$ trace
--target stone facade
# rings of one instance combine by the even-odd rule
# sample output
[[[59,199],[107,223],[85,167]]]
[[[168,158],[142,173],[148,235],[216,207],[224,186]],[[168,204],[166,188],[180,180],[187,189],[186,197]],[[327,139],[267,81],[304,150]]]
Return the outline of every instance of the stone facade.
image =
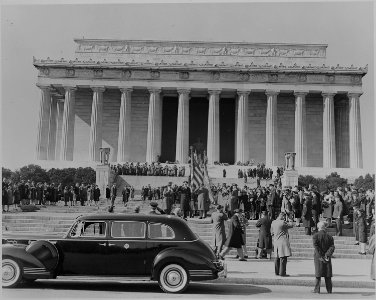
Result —
[[[193,135],[190,124],[195,115],[190,114],[190,100],[199,98],[208,103],[207,120],[206,148],[209,164],[220,161],[221,151],[227,151],[220,139],[220,131],[232,126],[235,131],[233,138],[233,162],[253,160],[257,162],[265,162],[269,166],[284,165],[284,152],[297,152],[296,167],[362,168],[362,155],[359,98],[362,93],[362,78],[367,72],[367,67],[325,66],[326,45],[291,44],[210,43],[200,42],[92,40],[75,40],[77,46],[75,60],[34,59],[34,66],[39,70],[38,85],[41,90],[40,122],[37,143],[37,158],[45,160],[99,161],[99,147],[111,148],[110,162],[135,161],[155,161],[163,152],[163,124],[176,128],[176,146],[173,159],[185,164],[188,160],[188,146],[194,142],[189,137]],[[177,122],[169,124],[169,116],[162,115],[165,96],[177,98]],[[234,125],[224,122],[220,108],[223,101],[234,104]]]

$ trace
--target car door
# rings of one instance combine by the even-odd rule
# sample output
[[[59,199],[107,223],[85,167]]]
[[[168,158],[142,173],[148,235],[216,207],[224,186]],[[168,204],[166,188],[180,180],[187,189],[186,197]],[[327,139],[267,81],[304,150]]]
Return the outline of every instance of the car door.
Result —
[[[139,221],[133,221],[113,220],[110,224],[110,234],[108,242],[108,253],[107,258],[109,275],[123,275],[138,276],[145,275],[145,261],[146,239],[146,223]]]
[[[72,228],[65,239],[57,242],[57,245],[60,249],[63,256],[62,259],[62,275],[106,275],[108,271],[107,266],[107,235],[106,233],[108,225],[106,221],[98,221],[77,221]]]

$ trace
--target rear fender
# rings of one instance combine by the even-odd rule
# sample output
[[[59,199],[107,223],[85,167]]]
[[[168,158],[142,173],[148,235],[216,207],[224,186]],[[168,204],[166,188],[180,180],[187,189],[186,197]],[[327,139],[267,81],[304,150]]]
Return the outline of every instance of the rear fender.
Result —
[[[209,269],[214,271],[216,270],[214,264],[209,260],[200,255],[191,252],[183,249],[170,248],[160,252],[156,257],[155,257],[151,274],[152,274],[152,279],[157,279],[162,268],[168,264],[172,263],[179,264],[186,269],[186,270],[189,275],[189,270],[194,269],[200,269],[207,270]]]

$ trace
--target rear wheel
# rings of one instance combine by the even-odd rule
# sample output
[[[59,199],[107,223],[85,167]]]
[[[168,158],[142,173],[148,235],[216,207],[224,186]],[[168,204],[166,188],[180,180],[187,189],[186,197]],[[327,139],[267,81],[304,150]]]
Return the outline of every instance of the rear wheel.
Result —
[[[185,291],[188,286],[189,282],[188,274],[185,269],[181,266],[177,264],[171,264],[164,266],[159,275],[159,284],[161,288],[164,292],[171,293],[181,293]]]
[[[2,286],[5,288],[10,288],[15,287],[21,283],[22,279],[22,269],[20,264],[17,260],[10,258],[6,258],[2,260]]]

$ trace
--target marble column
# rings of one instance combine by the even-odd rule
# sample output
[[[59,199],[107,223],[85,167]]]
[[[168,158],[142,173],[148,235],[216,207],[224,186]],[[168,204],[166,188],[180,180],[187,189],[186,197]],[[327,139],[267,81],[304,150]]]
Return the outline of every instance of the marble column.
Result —
[[[237,109],[237,114],[236,137],[236,162],[241,162],[243,163],[249,160],[249,153],[248,130],[249,125],[248,110],[248,97],[251,91],[238,91],[238,99],[236,107]]]
[[[219,148],[220,144],[219,111],[219,97],[221,90],[209,90],[209,104],[208,123],[207,146],[207,154],[208,164],[212,164],[216,161],[219,161],[220,157],[220,153]]]
[[[75,112],[75,95],[76,87],[70,86],[65,86],[65,93],[64,108],[62,130],[62,137],[61,144],[60,159],[66,161],[73,161],[74,139]]]
[[[37,160],[47,160],[48,150],[49,124],[50,120],[51,93],[51,86],[36,85],[41,89],[41,96],[39,112],[39,119],[38,128],[37,143],[36,156]]]
[[[121,103],[120,110],[119,129],[118,140],[117,161],[122,162],[130,161],[131,143],[131,98],[132,88],[124,87],[126,88],[120,88],[121,94]]]
[[[176,157],[175,159],[181,163],[187,163],[189,154],[189,97],[190,89],[178,89],[179,99],[178,110],[177,127],[176,150]]]
[[[90,88],[93,90],[92,110],[91,114],[90,140],[89,141],[89,160],[96,162],[100,161],[99,148],[103,147],[102,146],[102,125],[103,103],[103,93],[105,90],[105,88],[101,86],[95,86]]]
[[[50,113],[49,131],[48,138],[48,151],[47,156],[48,156],[47,160],[55,160],[56,143],[57,135],[57,126],[58,118],[57,105],[57,101],[56,97],[52,96],[51,98]]]
[[[57,101],[57,132],[56,137],[55,156],[55,160],[59,160],[60,158],[61,143],[62,133],[62,124],[64,109],[64,99],[59,98]]]
[[[359,99],[362,93],[348,93],[349,103],[349,135],[350,157],[350,168],[363,168],[362,151],[361,123],[360,114],[360,106]]]
[[[266,166],[274,166],[278,165],[278,135],[277,112],[277,97],[279,93],[278,91],[272,91],[266,90],[267,100],[266,126]]]
[[[306,101],[305,97],[307,94],[307,92],[296,91],[294,94],[295,96],[295,103],[296,101],[295,108],[295,151],[296,155],[295,164],[296,167],[306,167],[307,158],[306,137]]]
[[[161,89],[149,89],[150,95],[149,105],[148,124],[147,141],[146,158],[146,162],[150,163],[157,161],[157,157],[161,155],[161,148],[162,114],[162,103],[160,95]]]
[[[323,153],[323,168],[336,168],[336,158],[335,137],[335,129],[334,106],[334,93],[323,93]]]

